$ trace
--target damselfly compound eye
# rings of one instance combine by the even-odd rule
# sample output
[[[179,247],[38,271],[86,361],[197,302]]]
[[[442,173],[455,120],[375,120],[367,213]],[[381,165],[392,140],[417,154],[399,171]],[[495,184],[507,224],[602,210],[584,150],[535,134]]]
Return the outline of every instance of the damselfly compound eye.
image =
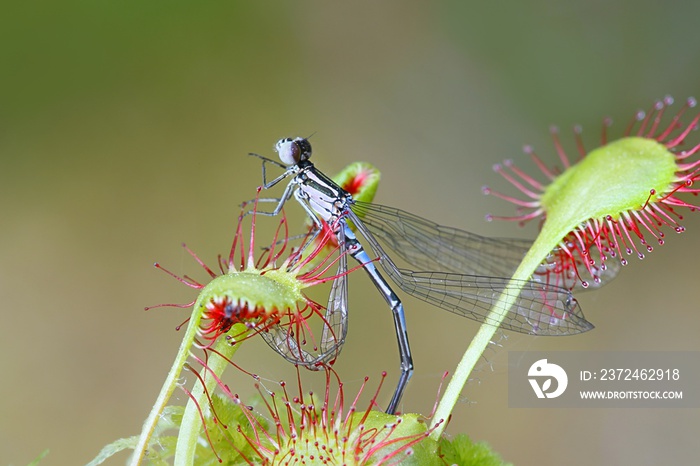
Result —
[[[309,159],[312,151],[311,146],[307,139],[299,137],[295,138],[285,138],[278,141],[275,146],[275,149],[278,153],[280,159],[286,166],[295,165],[301,161]]]
[[[310,142],[306,138],[298,137],[294,139],[294,141],[298,147],[301,153],[300,158],[302,160],[308,160],[312,154],[312,150]]]

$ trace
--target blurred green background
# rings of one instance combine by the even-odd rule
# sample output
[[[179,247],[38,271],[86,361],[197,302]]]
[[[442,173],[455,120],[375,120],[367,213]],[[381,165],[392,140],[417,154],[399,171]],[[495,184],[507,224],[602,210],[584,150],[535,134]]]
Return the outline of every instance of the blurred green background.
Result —
[[[252,151],[273,157],[272,146],[279,137],[314,134],[315,162],[329,174],[356,160],[369,160],[383,171],[377,202],[400,207],[443,223],[494,236],[535,237],[535,228],[483,221],[485,213],[511,214],[511,207],[479,192],[484,183],[507,191],[490,166],[508,157],[534,172],[520,148],[530,142],[550,164],[557,160],[547,132],[551,123],[561,126],[566,148],[574,148],[568,129],[581,122],[589,148],[598,142],[602,117],[610,115],[616,122],[611,134],[620,134],[633,112],[670,92],[679,100],[700,90],[700,3],[691,1],[464,2],[368,1],[344,2],[127,2],[26,2],[2,5],[0,16],[0,208],[0,302],[2,306],[0,356],[0,464],[24,465],[48,447],[52,451],[42,464],[83,465],[110,441],[138,433],[176,352],[182,334],[173,329],[189,312],[171,309],[143,312],[144,305],[192,300],[195,293],[152,268],[155,259],[177,273],[203,277],[179,245],[184,241],[210,263],[229,247],[239,203],[252,197],[260,175],[259,163],[245,155]],[[507,351],[512,350],[700,350],[696,266],[700,253],[700,221],[691,214],[684,221],[687,231],[641,261],[633,260],[610,287],[579,296],[586,315],[598,328],[582,336],[550,339],[510,334],[490,353],[454,414],[448,430],[490,442],[506,459],[517,464],[697,464],[699,410],[625,409],[520,410],[507,408]],[[383,369],[391,374],[379,402],[388,402],[399,369],[390,313],[363,274],[351,277],[351,330],[337,368],[351,397],[367,374],[377,381]],[[452,370],[478,326],[472,322],[406,298],[416,369],[402,409],[430,413],[443,370]],[[294,379],[293,369],[258,340],[239,352],[239,363],[269,379]],[[324,379],[309,374],[304,388],[320,391]],[[237,393],[252,393],[252,382],[242,377]],[[287,213],[301,222],[302,212],[296,206]],[[125,454],[108,464],[124,464]]]

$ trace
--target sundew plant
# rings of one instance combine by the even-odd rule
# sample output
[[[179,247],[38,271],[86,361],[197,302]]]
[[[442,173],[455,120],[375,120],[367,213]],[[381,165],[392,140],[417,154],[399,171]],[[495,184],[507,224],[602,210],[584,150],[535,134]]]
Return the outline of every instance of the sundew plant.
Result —
[[[493,168],[524,195],[525,199],[507,196],[485,187],[483,192],[498,196],[518,206],[518,215],[511,217],[496,217],[489,215],[486,219],[503,218],[523,222],[539,218],[542,222],[540,233],[512,277],[515,282],[541,273],[549,283],[573,285],[579,282],[586,288],[592,283],[598,284],[606,273],[608,262],[616,260],[626,266],[627,256],[634,255],[643,259],[644,253],[653,251],[651,239],[663,246],[668,232],[682,233],[683,213],[697,211],[697,205],[681,198],[682,194],[697,195],[699,189],[692,187],[700,175],[700,161],[694,157],[700,149],[700,144],[688,144],[687,139],[691,132],[698,129],[699,114],[684,122],[683,117],[696,106],[696,100],[690,97],[674,115],[665,118],[667,111],[674,102],[670,96],[654,103],[648,112],[638,111],[627,126],[621,139],[610,139],[608,135],[611,119],[604,119],[600,146],[590,151],[586,150],[580,137],[581,129],[577,127],[574,131],[578,153],[575,161],[562,149],[556,128],[552,130],[554,145],[562,166],[560,170],[548,168],[528,145],[524,152],[532,157],[546,179],[542,182],[518,169],[512,160]],[[437,418],[444,418],[451,412],[472,369],[495,333],[496,327],[483,325],[473,339],[443,397],[436,413]],[[515,297],[504,293],[493,308],[493,319],[502,319]],[[436,437],[442,433],[441,427],[432,434]],[[555,266],[542,268],[543,261]]]
[[[204,283],[163,270],[200,294],[192,303],[158,305],[191,310],[176,359],[140,435],[116,441],[104,448],[90,464],[97,465],[121,450],[133,450],[129,464],[344,464],[351,465],[422,464],[459,464],[494,465],[505,463],[484,444],[473,444],[465,434],[448,439],[443,434],[465,382],[518,296],[505,292],[495,299],[488,318],[474,337],[433,413],[413,414],[407,408],[403,414],[387,414],[376,404],[385,375],[374,386],[369,378],[356,396],[347,396],[332,363],[340,356],[347,328],[339,316],[348,309],[337,280],[362,266],[347,270],[331,224],[324,224],[318,236],[303,235],[293,247],[285,212],[271,219],[277,226],[274,234],[262,241],[257,240],[258,203],[251,204],[241,214],[230,251],[213,269],[187,249],[211,279]],[[528,146],[525,151],[542,171],[538,177],[525,173],[511,160],[495,166],[495,171],[516,187],[523,196],[510,196],[486,187],[484,191],[518,206],[516,215],[487,217],[525,222],[539,219],[541,231],[510,279],[509,291],[530,280],[571,289],[598,286],[631,257],[642,257],[669,239],[669,233],[683,233],[683,214],[697,210],[692,198],[699,191],[692,186],[700,175],[699,144],[687,143],[700,118],[689,114],[697,102],[690,98],[673,113],[671,97],[654,103],[649,111],[637,113],[618,139],[609,136],[610,121],[605,119],[599,148],[585,149],[578,128],[573,132],[578,150],[575,159],[564,151],[556,129],[551,132],[561,168],[551,168]],[[298,364],[298,380],[271,385],[258,379],[253,368],[240,368],[234,361],[236,351],[250,338],[262,338],[271,346],[270,358],[281,356]],[[371,202],[379,180],[378,172],[368,164],[352,164],[334,179],[354,195]],[[307,370],[325,373],[325,387],[317,394],[304,390],[302,380]],[[325,306],[308,298],[304,289],[331,283],[330,299]],[[260,396],[244,401],[235,393],[247,384],[256,386]],[[186,407],[169,404],[173,391],[182,389],[189,399]],[[228,367],[235,367],[235,389],[221,378]],[[372,399],[362,403],[360,394],[370,391]],[[297,230],[310,230],[300,222]]]
[[[188,248],[182,245],[211,280],[202,283],[188,276],[177,276],[157,262],[156,267],[199,293],[195,301],[182,304],[164,304],[147,308],[191,309],[191,316],[177,328],[186,326],[179,352],[139,436],[119,440],[105,447],[90,464],[97,465],[121,450],[133,450],[129,464],[337,464],[436,464],[438,443],[427,437],[439,425],[417,414],[387,415],[377,405],[376,401],[385,373],[367,405],[359,405],[364,386],[348,406],[345,402],[343,384],[331,366],[343,347],[344,329],[334,324],[334,309],[332,296],[327,307],[315,302],[303,292],[307,288],[333,282],[356,269],[335,268],[342,258],[329,228],[325,228],[316,236],[303,235],[299,242],[305,248],[293,247],[285,212],[272,221],[277,225],[275,233],[265,242],[258,241],[260,216],[255,202],[240,214],[229,254],[218,258],[216,267],[210,267]],[[236,352],[248,339],[263,337],[276,353],[296,362],[301,374],[295,384],[280,382],[276,389],[233,361]],[[380,175],[371,165],[354,163],[335,178],[362,199],[371,200]],[[261,396],[244,402],[223,379],[223,372],[232,366],[240,386],[255,385]],[[302,372],[307,369],[325,372],[326,386],[319,397],[302,389]],[[183,390],[190,400],[185,407],[169,404],[174,390]],[[465,438],[460,442],[482,455],[488,454],[487,448]]]

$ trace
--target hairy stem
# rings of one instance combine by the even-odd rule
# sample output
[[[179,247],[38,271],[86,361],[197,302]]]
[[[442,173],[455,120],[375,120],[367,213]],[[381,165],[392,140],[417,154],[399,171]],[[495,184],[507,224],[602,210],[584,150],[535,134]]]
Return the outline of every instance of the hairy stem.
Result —
[[[151,437],[158,421],[174,390],[195,339],[202,315],[199,305],[195,305],[186,331],[174,362],[170,370],[152,409],[144,424],[135,449],[133,454],[130,459],[129,466],[135,466],[140,465],[148,448]]]
[[[206,415],[209,401],[207,394],[213,392],[226,368],[230,365],[229,361],[241,345],[231,345],[224,335],[220,335],[213,347],[214,351],[210,352],[207,362],[207,368],[203,368],[200,375],[205,384],[196,383],[192,390],[190,398],[186,406],[178,436],[174,461],[174,466],[190,466],[194,464],[196,447],[202,426],[199,409]],[[238,339],[245,337],[247,330],[243,324],[235,324],[227,334],[236,335]]]
[[[541,232],[513,275],[507,291],[502,293],[492,308],[486,320],[487,323],[482,324],[463,356],[454,373],[439,403],[433,418],[435,420],[445,420],[429,436],[437,441],[442,433],[464,387],[467,382],[474,367],[488,346],[498,328],[517,298],[523,282],[531,277],[539,265],[556,246],[563,234],[551,231],[545,223]]]

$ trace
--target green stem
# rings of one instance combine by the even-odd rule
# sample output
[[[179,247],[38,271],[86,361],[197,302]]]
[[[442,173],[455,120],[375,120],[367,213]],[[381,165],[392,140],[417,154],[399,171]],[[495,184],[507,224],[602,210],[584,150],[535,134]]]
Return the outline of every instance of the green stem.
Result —
[[[551,234],[545,223],[538,237],[511,278],[507,292],[503,292],[493,306],[485,321],[490,323],[483,323],[467,349],[456,369],[440,401],[433,417],[434,420],[445,420],[429,436],[437,441],[442,434],[453,409],[475,365],[480,358],[491,341],[495,333],[517,298],[522,287],[523,280],[528,280],[546,257],[556,246],[559,240],[564,235]]]
[[[201,318],[200,306],[195,305],[186,331],[174,362],[170,370],[152,409],[144,424],[133,454],[130,459],[129,466],[135,466],[140,465],[148,448],[151,437],[158,421],[174,390],[190,351],[195,339]]]
[[[205,384],[196,383],[192,390],[190,398],[186,406],[178,436],[174,460],[174,466],[190,466],[194,464],[196,448],[202,426],[199,409],[200,407],[205,415],[208,411],[209,402],[207,394],[213,392],[218,383],[216,379],[221,377],[224,371],[230,364],[229,361],[241,345],[231,345],[223,334],[217,340],[207,360],[207,369],[202,369],[200,375]],[[237,339],[243,338],[248,331],[243,324],[235,324],[227,334],[236,335]]]

